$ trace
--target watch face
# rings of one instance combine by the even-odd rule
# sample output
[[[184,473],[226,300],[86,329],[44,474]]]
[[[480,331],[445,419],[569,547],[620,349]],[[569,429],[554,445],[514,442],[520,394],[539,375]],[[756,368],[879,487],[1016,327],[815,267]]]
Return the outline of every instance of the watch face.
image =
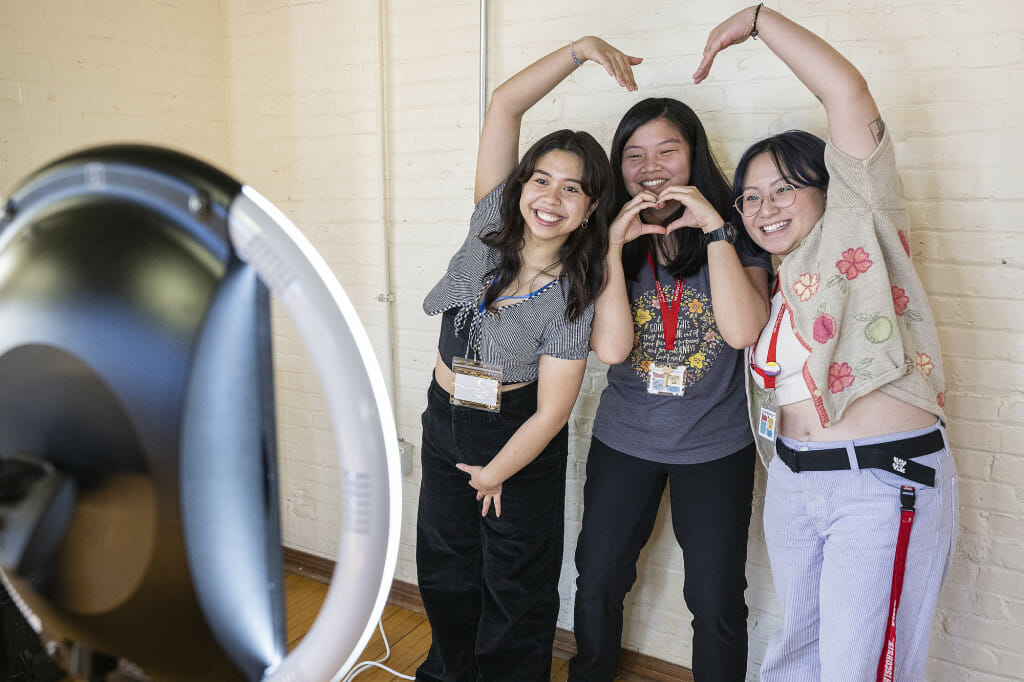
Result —
[[[723,227],[724,232],[726,241],[731,244],[735,244],[737,237],[737,230],[735,226],[733,226],[731,222],[726,222]]]

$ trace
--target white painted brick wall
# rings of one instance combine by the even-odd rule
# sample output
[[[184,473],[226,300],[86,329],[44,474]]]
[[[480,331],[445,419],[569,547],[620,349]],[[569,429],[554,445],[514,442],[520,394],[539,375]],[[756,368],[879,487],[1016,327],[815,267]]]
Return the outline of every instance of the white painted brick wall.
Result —
[[[369,333],[382,364],[390,361],[386,346],[387,309],[374,298],[384,292],[385,237],[381,219],[380,139],[377,134],[376,57],[374,2],[256,2],[225,0],[225,46],[232,171],[280,207],[318,248],[344,286]],[[287,545],[325,556],[335,556],[340,526],[334,442],[322,392],[312,372],[309,359],[290,321],[275,308],[275,361],[282,489],[282,522]]]
[[[63,2],[56,0],[4,0],[0,12],[0,196],[9,192],[15,183],[46,162],[83,147],[114,142],[139,142],[173,147],[221,166],[229,160],[227,123],[225,119],[222,16],[219,4],[195,1],[178,4],[137,0]]]
[[[6,4],[0,31],[0,189],[53,156],[92,142],[126,137],[169,144],[226,166],[281,207],[324,253],[365,321],[381,362],[390,364],[387,330],[395,344],[394,401],[399,434],[419,447],[419,419],[435,351],[438,320],[423,315],[419,304],[464,236],[470,211],[477,132],[478,4],[467,0],[385,1],[387,177],[383,184],[378,169],[374,0],[224,0],[220,3],[83,0],[75,4],[21,0]],[[961,480],[961,531],[957,556],[935,620],[928,680],[996,682],[1024,677],[1024,367],[1024,222],[1019,215],[1024,201],[1024,12],[1016,0],[865,0],[854,5],[836,0],[784,0],[776,6],[834,42],[865,73],[893,135],[914,223],[911,245],[940,327],[947,368],[947,412]],[[489,87],[568,39],[595,32],[647,61],[637,71],[640,94],[619,92],[599,67],[584,66],[527,115],[523,146],[557,126],[587,129],[607,146],[620,115],[641,96],[679,96],[701,113],[720,161],[730,170],[747,144],[762,135],[797,126],[824,132],[821,107],[761,44],[749,43],[724,53],[710,81],[696,88],[689,82],[710,27],[741,5],[653,0],[637,11],[611,0],[571,3],[564,0],[490,1]],[[289,546],[333,557],[337,531],[332,442],[320,392],[288,320],[274,315],[285,531]],[[624,646],[685,666],[691,657],[689,617],[681,601],[683,564],[664,513],[639,565],[640,583],[627,598]],[[605,368],[593,357],[573,419],[560,625],[571,628],[573,564],[587,445]],[[748,678],[754,680],[767,642],[779,621],[760,525],[765,476],[758,470],[748,563],[751,644]],[[419,463],[405,482],[404,534],[397,578],[414,582],[415,509]],[[383,290],[386,234],[381,208],[383,190],[392,233],[393,315],[373,298]]]

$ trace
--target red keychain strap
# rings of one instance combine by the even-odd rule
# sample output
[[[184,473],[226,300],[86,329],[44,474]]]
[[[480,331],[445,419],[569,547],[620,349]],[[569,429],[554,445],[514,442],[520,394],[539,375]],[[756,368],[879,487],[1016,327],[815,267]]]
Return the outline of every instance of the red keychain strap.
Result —
[[[895,662],[895,643],[896,617],[903,585],[908,545],[915,512],[915,489],[911,486],[901,486],[901,504],[900,523],[894,562],[886,632],[877,672],[877,682],[893,682]]]
[[[765,389],[775,389],[775,377],[782,373],[777,361],[777,346],[780,329],[786,310],[784,299],[780,304],[779,311],[770,340],[766,358],[765,368],[761,368],[756,365],[754,359],[756,351],[760,338],[755,342],[750,354],[750,369],[763,379]],[[777,277],[772,294],[773,299],[779,290],[779,281]]]
[[[658,279],[656,266],[650,253],[647,253],[647,260],[654,276],[654,281],[662,317],[665,346],[666,351],[673,350],[677,332],[678,316],[681,303],[682,294],[686,279],[676,279],[675,289],[671,305],[667,300],[662,286]]]

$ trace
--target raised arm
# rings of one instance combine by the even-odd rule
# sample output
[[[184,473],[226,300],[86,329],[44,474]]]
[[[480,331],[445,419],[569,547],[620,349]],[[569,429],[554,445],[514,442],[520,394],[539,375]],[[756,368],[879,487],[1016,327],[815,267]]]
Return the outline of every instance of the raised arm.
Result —
[[[523,115],[535,104],[581,64],[589,60],[598,63],[622,86],[631,91],[638,89],[631,69],[643,59],[626,55],[599,38],[588,36],[556,50],[517,73],[493,91],[486,114],[479,144],[476,170],[474,199],[478,202],[505,179],[518,163],[520,128]]]
[[[766,6],[752,6],[733,15],[711,31],[700,63],[694,75],[694,82],[699,83],[706,78],[718,53],[729,46],[739,44],[751,37],[755,14],[757,35],[792,71],[797,77],[824,105],[828,121],[829,138],[835,147],[854,158],[867,158],[881,140],[884,128],[876,104],[861,73],[834,48],[818,36]]]

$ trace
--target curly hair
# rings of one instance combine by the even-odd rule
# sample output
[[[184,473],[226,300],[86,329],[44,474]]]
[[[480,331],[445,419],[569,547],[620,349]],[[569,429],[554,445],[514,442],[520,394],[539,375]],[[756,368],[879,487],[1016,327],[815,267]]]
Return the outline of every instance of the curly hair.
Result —
[[[491,281],[485,292],[484,303],[488,308],[514,280],[522,264],[521,251],[524,245],[526,224],[519,205],[523,187],[533,174],[540,158],[551,151],[564,151],[576,155],[582,163],[581,189],[586,196],[597,204],[586,225],[573,230],[559,249],[559,260],[568,281],[565,316],[568,321],[578,318],[597,297],[604,285],[605,273],[605,258],[608,246],[608,228],[615,211],[612,189],[612,178],[608,157],[598,142],[587,132],[564,129],[546,135],[531,146],[506,180],[500,201],[501,229],[482,237],[484,244],[500,252],[499,266],[485,275],[484,282]]]

